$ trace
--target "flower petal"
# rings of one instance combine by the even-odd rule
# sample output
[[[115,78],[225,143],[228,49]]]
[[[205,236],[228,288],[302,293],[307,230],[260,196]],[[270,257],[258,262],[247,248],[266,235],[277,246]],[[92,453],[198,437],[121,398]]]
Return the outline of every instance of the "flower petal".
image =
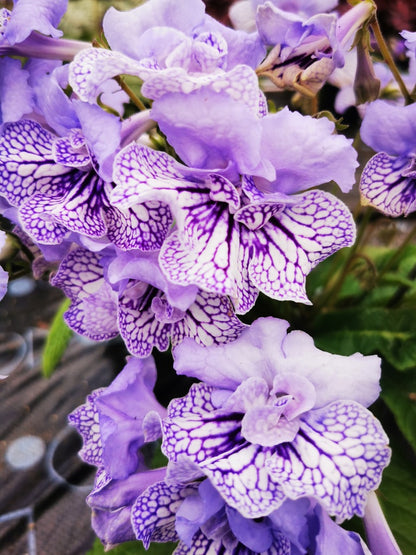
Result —
[[[352,216],[347,207],[335,197],[323,191],[315,190],[299,196],[299,203],[288,207],[281,213],[270,219],[266,225],[255,232],[253,240],[253,259],[250,264],[249,275],[254,285],[267,295],[278,300],[290,300],[310,304],[305,292],[305,279],[310,270],[327,257],[341,248],[352,245],[355,238],[355,227]]]
[[[380,482],[383,468],[390,462],[390,450],[387,446],[388,439],[380,424],[371,413],[354,401],[337,401],[322,409],[310,412],[302,421],[299,433],[292,443],[277,446],[275,454],[265,462],[273,478],[280,483],[286,495],[293,500],[303,496],[312,496],[319,500],[330,514],[336,516],[338,523],[354,515],[363,516],[368,492],[377,488]]]
[[[164,482],[157,482],[146,489],[137,499],[132,508],[131,514],[132,524],[137,539],[142,541],[146,549],[147,549],[151,541],[160,542],[177,541],[178,537],[175,528],[176,512],[182,501],[197,490],[198,483],[186,486],[180,485],[169,485]]]
[[[390,156],[384,152],[380,152],[370,159],[363,171],[360,184],[361,203],[364,205],[370,205],[385,214],[392,217],[405,216],[416,210],[416,171],[414,159],[403,157],[398,157]]]

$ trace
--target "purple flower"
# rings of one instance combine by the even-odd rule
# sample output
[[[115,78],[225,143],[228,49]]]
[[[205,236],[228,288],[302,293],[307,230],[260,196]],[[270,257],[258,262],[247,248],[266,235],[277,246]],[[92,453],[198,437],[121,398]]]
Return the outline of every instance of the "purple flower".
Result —
[[[116,254],[105,251],[99,254],[80,247],[71,251],[62,262],[58,272],[52,279],[52,284],[61,288],[73,302],[65,314],[65,320],[71,329],[94,340],[107,340],[120,334],[130,352],[136,356],[143,357],[149,355],[154,346],[161,351],[168,349],[170,340],[175,346],[185,337],[193,337],[199,344],[206,345],[234,340],[245,327],[233,313],[230,302],[227,298],[197,290],[195,286],[184,287],[169,283],[161,272],[157,260],[157,253],[142,254],[133,252]]]
[[[105,80],[121,73],[129,73],[139,76],[144,82],[142,93],[149,98],[158,98],[163,93],[178,91],[189,92],[208,83],[241,64],[255,68],[264,55],[265,50],[256,34],[248,34],[225,27],[204,13],[205,7],[201,0],[196,0],[192,3],[182,0],[175,3],[175,8],[166,0],[151,0],[134,9],[126,12],[119,12],[112,7],[106,14],[103,22],[104,32],[112,51],[101,49],[91,49],[79,54],[71,65],[70,74],[70,83],[80,98],[94,103],[97,95],[97,86]]]
[[[130,521],[130,509],[137,496],[151,484],[164,478],[166,469],[148,470],[144,463],[144,457],[140,450],[146,443],[156,441],[160,435],[160,418],[166,411],[157,401],[152,391],[156,380],[156,368],[152,358],[140,359],[128,357],[126,365],[110,386],[96,390],[88,397],[86,403],[78,408],[69,415],[69,423],[75,427],[82,436],[83,446],[79,454],[85,462],[98,467],[94,488],[86,500],[92,509],[92,525],[98,536],[108,548],[118,543],[134,539]]]
[[[68,416],[69,422],[76,428],[83,438],[83,447],[79,454],[84,461],[105,470],[106,476],[112,479],[123,479],[135,472],[142,462],[139,450],[145,442],[154,441],[161,435],[157,417],[165,414],[165,410],[157,401],[152,391],[156,380],[156,368],[152,358],[142,359],[128,357],[127,364],[110,386],[95,391],[88,396],[86,404],[80,406]]]
[[[91,524],[94,531],[107,550],[118,544],[136,539],[131,520],[131,511],[138,496],[148,487],[164,479],[166,468],[151,470],[144,469],[120,480],[109,479],[104,470],[98,470],[96,478],[94,488],[87,498],[87,503],[92,510]]]
[[[374,6],[371,1],[364,1],[356,5],[339,18],[334,14],[317,13],[306,19],[289,11],[284,11],[270,2],[263,4],[258,7],[256,19],[259,32],[264,44],[275,46],[257,69],[257,73],[269,77],[278,88],[287,88],[298,91],[305,95],[314,96],[328,79],[336,67],[342,67],[344,63],[344,52],[348,49],[357,30],[372,17]]]
[[[302,189],[302,184],[296,182],[295,175],[303,176],[308,187],[315,178],[308,177],[306,162],[292,172],[282,157],[276,157],[276,164],[282,168],[273,174],[278,185],[278,176],[281,170],[283,192],[263,193],[256,188],[252,178],[247,176],[232,182],[219,173],[192,169],[179,164],[165,153],[157,152],[136,144],[126,148],[115,158],[114,179],[117,185],[112,194],[111,202],[122,209],[139,206],[141,202],[157,201],[169,204],[178,228],[166,237],[159,256],[160,266],[168,280],[179,285],[195,285],[206,291],[231,297],[237,312],[244,313],[253,306],[259,290],[275,299],[309,303],[304,288],[305,276],[317,263],[338,249],[352,244],[354,237],[354,225],[349,211],[338,199],[326,193],[316,190],[294,196],[284,194]],[[281,115],[282,123],[291,122],[290,112]],[[275,187],[274,182],[263,181],[259,185]],[[298,158],[299,151],[294,150],[292,158]],[[322,121],[322,129],[328,130],[327,125]],[[276,154],[271,146],[267,152]],[[297,115],[291,114],[296,121]]]
[[[267,517],[253,520],[244,517],[235,510],[227,505],[212,485],[208,479],[180,486],[161,482],[151,485],[146,491],[139,495],[132,508],[132,523],[137,537],[147,547],[151,541],[165,541],[174,524],[180,542],[174,553],[176,554],[214,553],[245,553],[249,555],[257,553],[278,553],[282,555],[299,555],[306,552],[324,555],[331,549],[335,552],[342,548],[352,555],[363,555],[364,551],[358,535],[344,530],[334,523],[314,500],[305,498],[294,501],[286,500],[281,507]],[[172,535],[169,539],[178,540]]]
[[[94,106],[75,102],[69,111],[71,125],[74,118],[80,127],[70,128],[63,137],[56,137],[35,121],[22,120],[4,125],[0,141],[0,192],[12,206],[18,207],[22,227],[35,242],[45,245],[57,245],[72,234],[112,242],[123,250],[138,248],[144,250],[154,250],[160,247],[171,223],[171,215],[166,207],[156,202],[142,205],[137,209],[120,210],[110,205],[109,198],[113,185],[106,177],[111,169],[112,159],[120,141],[120,123],[116,117]],[[61,126],[63,119],[57,121]]]
[[[395,217],[408,214],[416,209],[416,169],[415,165],[416,149],[416,105],[400,106],[382,100],[378,100],[368,105],[361,129],[361,136],[364,142],[375,150],[379,152],[369,160],[363,171],[360,184],[361,202],[365,205],[370,205],[387,215]]]
[[[289,323],[267,317],[258,320],[235,341],[224,346],[200,347],[187,338],[174,351],[176,371],[204,381],[192,386],[187,396],[170,402],[167,417],[163,421],[163,451],[172,462],[188,458],[208,477],[227,503],[247,518],[267,516],[282,505],[284,500],[310,496],[318,500],[329,513],[341,521],[354,515],[363,515],[367,494],[378,486],[383,468],[388,464],[390,456],[387,438],[379,423],[365,407],[374,402],[379,392],[380,361],[377,356],[365,357],[359,354],[344,357],[323,352],[315,348],[311,337],[299,330],[286,334]]]

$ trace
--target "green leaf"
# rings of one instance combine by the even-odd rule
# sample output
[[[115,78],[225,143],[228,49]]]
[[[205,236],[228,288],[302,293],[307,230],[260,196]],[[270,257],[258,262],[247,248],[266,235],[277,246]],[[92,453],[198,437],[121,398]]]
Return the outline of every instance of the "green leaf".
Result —
[[[409,450],[405,444],[398,444],[396,440],[392,442],[393,454],[390,465],[384,470],[383,479],[378,492],[378,497],[384,513],[392,532],[398,543],[404,555],[416,554],[416,492],[415,469],[415,462],[408,453]],[[390,438],[394,439],[393,434]]]
[[[328,313],[321,313],[315,320],[312,332],[317,347],[337,354],[348,355],[358,352],[366,355],[373,354],[379,354],[383,357],[398,370],[408,370],[416,367],[416,325],[415,310],[411,308],[390,309],[354,307],[349,309],[339,310]]]
[[[118,545],[109,551],[105,551],[104,547],[97,537],[92,548],[92,549],[84,555],[104,555],[109,552],[112,555],[168,555],[172,554],[177,544],[171,542],[165,543],[151,543],[149,549],[147,550],[143,547],[142,543],[138,541],[128,542]]]
[[[62,357],[73,334],[72,330],[69,329],[63,318],[64,313],[68,308],[70,304],[70,299],[65,299],[58,310],[53,319],[46,341],[42,355],[42,374],[49,379]]]
[[[388,367],[383,370],[381,383],[382,389],[381,396],[393,414],[397,425],[408,442],[416,453],[416,371],[411,371],[404,373],[397,372],[394,368]]]

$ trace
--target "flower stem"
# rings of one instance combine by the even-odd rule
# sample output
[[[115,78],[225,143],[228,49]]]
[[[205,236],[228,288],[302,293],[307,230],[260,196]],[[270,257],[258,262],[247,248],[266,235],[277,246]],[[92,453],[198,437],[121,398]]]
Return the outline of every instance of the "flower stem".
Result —
[[[141,100],[132,90],[126,83],[122,77],[120,76],[116,76],[115,79],[121,88],[129,97],[139,110],[142,111],[147,110],[146,106],[145,106]]]
[[[375,14],[372,22],[371,27],[377,42],[381,53],[385,61],[389,67],[393,75],[397,82],[401,92],[405,100],[406,105],[412,104],[413,101],[403,81],[399,71],[396,66],[392,56],[382,34],[376,15]]]

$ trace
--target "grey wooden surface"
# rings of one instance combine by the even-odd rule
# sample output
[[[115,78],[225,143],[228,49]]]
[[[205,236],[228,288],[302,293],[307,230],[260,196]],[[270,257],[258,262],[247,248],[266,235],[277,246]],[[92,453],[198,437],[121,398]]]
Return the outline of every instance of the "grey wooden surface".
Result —
[[[96,388],[108,384],[114,376],[114,364],[105,354],[105,346],[84,341],[76,336],[72,339],[61,363],[50,379],[43,378],[40,371],[40,357],[48,325],[62,298],[61,293],[44,283],[37,283],[31,293],[18,296],[7,295],[0,303],[0,371],[14,368],[8,378],[0,381],[0,553],[7,555],[77,555],[85,553],[91,546],[94,538],[90,525],[90,511],[84,501],[94,476],[94,469],[83,463],[76,454],[82,443],[76,432],[67,425],[67,414],[84,401],[87,394]],[[30,450],[30,440],[40,447],[35,453]]]

